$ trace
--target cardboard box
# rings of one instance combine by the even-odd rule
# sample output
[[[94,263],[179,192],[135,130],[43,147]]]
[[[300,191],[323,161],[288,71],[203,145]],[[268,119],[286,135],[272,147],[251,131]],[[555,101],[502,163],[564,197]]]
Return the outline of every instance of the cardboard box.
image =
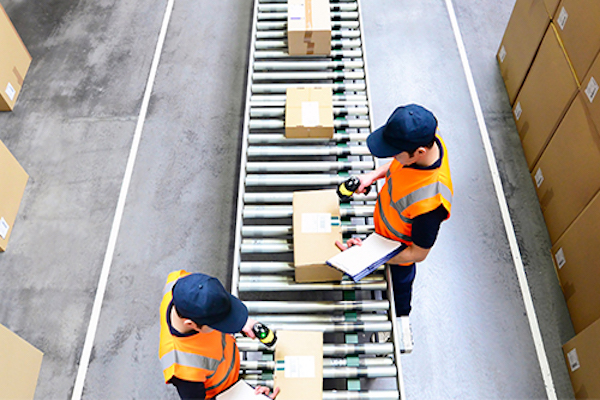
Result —
[[[22,400],[29,399],[33,399],[43,356],[43,353],[11,331],[7,328],[0,324],[0,397],[4,399],[17,399]]]
[[[8,243],[21,201],[29,176],[2,142],[0,140],[0,251],[5,251]]]
[[[575,396],[576,399],[596,399],[600,398],[600,361],[600,320],[595,322],[564,345],[563,350]]]
[[[514,7],[503,38],[496,56],[509,98],[511,106],[513,105],[549,25],[550,18],[543,0],[517,0]]]
[[[556,242],[560,236],[579,214],[600,188],[600,137],[585,105],[584,94],[579,94],[573,102],[532,172],[531,176],[536,185],[536,190],[552,243]]]
[[[597,96],[600,86],[600,55],[596,57],[596,58],[590,69],[582,82],[580,90],[585,96],[585,103],[591,116],[595,123],[597,129],[600,129],[600,96]]]
[[[573,65],[577,78],[581,82],[588,71],[600,49],[600,22],[600,2],[596,1],[582,0],[562,0],[558,8],[554,17],[554,21],[558,28],[559,35],[564,45],[567,54]]]
[[[549,18],[553,18],[560,3],[560,0],[544,0],[545,5],[549,16],[551,17]]]
[[[295,273],[295,282],[308,282],[341,281],[343,273],[325,264],[326,261],[340,251],[335,245],[336,240],[342,241],[339,200],[335,190],[321,190],[317,191],[298,191],[293,193],[293,242]]]
[[[529,169],[531,171],[576,94],[578,89],[577,81],[558,38],[554,24],[551,23],[525,81],[518,95],[513,108],[513,113]]]
[[[287,21],[288,37],[288,53],[291,55],[329,55],[331,52],[331,23],[330,6],[328,0],[288,0],[288,17]]]
[[[287,88],[286,93],[285,122],[285,133],[287,138],[332,138],[334,133],[332,95],[333,97],[332,88],[302,87],[300,88]]]
[[[14,107],[16,101],[23,86],[23,81],[31,63],[32,58],[2,6],[0,4],[0,107],[0,111],[11,111]]]
[[[275,356],[276,368],[274,378],[274,386],[282,389],[276,400],[322,400],[323,384],[323,332],[295,331],[277,331],[278,338],[275,350]]]
[[[551,251],[557,266],[559,279],[576,333],[578,333],[600,318],[600,269],[598,261],[600,257],[600,248],[598,241],[600,234],[600,192],[592,200],[553,246]]]

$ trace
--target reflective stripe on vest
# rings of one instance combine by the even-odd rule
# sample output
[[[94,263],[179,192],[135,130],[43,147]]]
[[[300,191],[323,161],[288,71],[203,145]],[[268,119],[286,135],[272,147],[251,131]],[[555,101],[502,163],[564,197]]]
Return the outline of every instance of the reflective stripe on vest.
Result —
[[[412,237],[401,233],[395,229],[393,227],[387,219],[383,210],[382,205],[380,200],[378,199],[377,203],[379,208],[379,214],[381,219],[384,223],[389,231],[399,238],[407,241],[412,242]]]
[[[219,359],[219,364],[225,360],[225,351],[226,347],[225,336],[222,332],[221,335],[221,340],[222,356],[220,361]],[[213,377],[216,372],[216,368],[215,367],[215,371],[211,374],[207,376],[207,379],[209,379]]]
[[[401,216],[406,223],[412,223],[412,220],[402,215],[405,210],[412,205],[420,201],[431,198],[439,194],[449,202],[449,204],[452,204],[452,191],[443,183],[438,181],[418,189],[395,202],[392,203],[394,207],[401,215]],[[391,197],[391,191],[390,192],[390,199]],[[390,185],[389,184],[391,190],[391,184]]]
[[[207,357],[192,353],[185,352],[177,350],[173,350],[163,355],[163,356],[160,360],[162,369],[164,370],[174,364],[178,364],[183,366],[216,371],[221,361]]]
[[[167,282],[166,284],[163,293],[163,297],[169,292],[171,291],[177,281],[178,280],[173,280],[175,281]]]
[[[223,384],[229,377],[236,363],[238,352],[237,346],[235,342],[234,342],[232,347],[233,351],[233,354],[231,358],[231,362],[228,368],[227,372],[220,382],[217,383],[212,386],[206,388],[207,392],[209,390],[213,390]],[[226,344],[225,340],[225,336],[223,334],[223,352],[225,352]]]

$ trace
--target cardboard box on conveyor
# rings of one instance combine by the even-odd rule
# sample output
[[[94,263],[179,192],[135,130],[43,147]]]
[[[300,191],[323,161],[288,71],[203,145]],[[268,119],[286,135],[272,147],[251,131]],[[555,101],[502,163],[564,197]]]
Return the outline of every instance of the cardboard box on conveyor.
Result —
[[[295,282],[311,282],[340,281],[344,274],[336,269],[326,265],[326,261],[340,251],[335,245],[336,240],[342,240],[339,200],[334,189],[330,190],[306,191],[296,191],[293,195],[293,246],[295,273]]]
[[[285,120],[285,136],[288,138],[332,138],[334,133],[332,95],[332,88],[304,87],[298,87],[296,88],[287,88],[286,93]]]
[[[328,0],[288,0],[288,17],[287,22],[288,36],[288,53],[291,55],[329,55],[331,52],[331,24],[330,5]]]
[[[321,400],[323,389],[323,332],[297,331],[277,331],[278,338],[275,350],[275,364],[274,387],[279,387],[281,391],[276,400]]]

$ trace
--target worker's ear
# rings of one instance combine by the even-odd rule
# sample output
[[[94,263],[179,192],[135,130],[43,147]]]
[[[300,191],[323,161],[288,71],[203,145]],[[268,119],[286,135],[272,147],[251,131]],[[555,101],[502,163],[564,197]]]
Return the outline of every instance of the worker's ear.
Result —
[[[186,328],[191,329],[196,331],[200,331],[201,330],[201,326],[198,326],[195,322],[190,319],[184,319],[183,324]]]
[[[427,148],[425,147],[419,147],[415,150],[414,154],[415,156],[419,156],[420,157],[426,154],[427,152]]]

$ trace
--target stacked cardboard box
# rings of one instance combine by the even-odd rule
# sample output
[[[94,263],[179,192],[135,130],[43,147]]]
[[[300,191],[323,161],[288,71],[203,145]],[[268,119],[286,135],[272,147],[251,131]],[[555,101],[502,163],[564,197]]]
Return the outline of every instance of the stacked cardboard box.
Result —
[[[23,81],[31,63],[32,58],[10,20],[1,4],[0,7],[0,111],[9,111],[13,109],[20,92],[23,85]]]
[[[584,95],[580,93],[573,102],[571,106],[533,170],[532,175],[551,239],[554,244],[567,228],[571,224],[600,188],[600,137],[585,104]]]
[[[501,73],[505,83],[511,105],[513,104],[529,70],[550,22],[550,18],[544,0],[517,0],[513,10],[497,54],[497,58]]]
[[[597,242],[600,235],[600,192],[592,200],[552,247],[552,251],[559,279],[569,310],[575,331],[577,334],[600,318],[600,269],[598,260],[600,260],[600,247]]]
[[[600,247],[597,239],[600,235],[600,102],[597,95],[600,85],[600,2],[581,0],[544,0],[545,16],[539,3],[534,0],[518,0],[516,4],[497,56],[532,179],[535,185],[553,246],[551,251],[559,279],[577,336],[564,346],[565,358],[569,366],[573,387],[577,398],[600,398],[600,386],[597,379],[600,374],[600,274]],[[547,30],[537,47],[536,43],[541,29]]]
[[[600,319],[584,330],[563,346],[563,351],[568,368],[576,399],[596,399],[600,398],[600,363]]]
[[[21,201],[28,179],[28,175],[4,144],[0,140],[0,251],[5,251],[7,246],[20,205]]]
[[[43,353],[2,325],[0,325],[0,398],[5,399],[33,399],[43,356]]]
[[[600,49],[600,25],[598,22],[600,19],[600,2],[585,0],[562,0],[558,8],[554,17],[560,37],[564,45],[567,54],[572,64],[578,79],[581,81],[588,71]]]
[[[546,32],[534,61],[513,106],[513,113],[528,165],[531,171],[554,132],[577,92],[579,86],[560,41],[553,23],[551,23]]]

